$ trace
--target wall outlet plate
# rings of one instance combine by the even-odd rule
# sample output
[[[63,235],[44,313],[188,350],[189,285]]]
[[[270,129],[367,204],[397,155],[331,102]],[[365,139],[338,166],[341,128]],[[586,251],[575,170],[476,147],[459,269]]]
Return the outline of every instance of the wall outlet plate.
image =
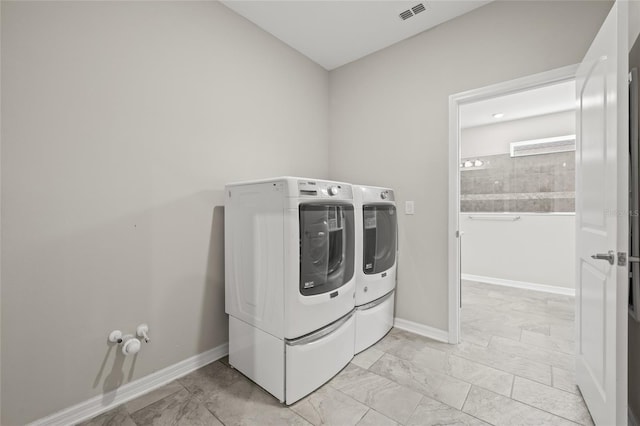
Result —
[[[413,215],[415,213],[414,202],[415,201],[406,201],[405,204],[405,214],[409,215]]]

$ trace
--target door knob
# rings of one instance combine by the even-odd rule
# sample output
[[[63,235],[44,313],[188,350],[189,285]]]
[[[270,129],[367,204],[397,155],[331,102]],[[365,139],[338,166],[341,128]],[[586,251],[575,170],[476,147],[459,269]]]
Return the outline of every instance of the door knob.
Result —
[[[612,266],[615,262],[615,252],[611,250],[609,252],[605,254],[601,253],[596,254],[591,256],[591,258],[598,260],[607,260]]]

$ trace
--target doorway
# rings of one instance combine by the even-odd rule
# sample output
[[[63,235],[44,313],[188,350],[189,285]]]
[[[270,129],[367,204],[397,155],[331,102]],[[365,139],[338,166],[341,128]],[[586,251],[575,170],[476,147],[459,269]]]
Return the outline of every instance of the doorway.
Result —
[[[542,168],[556,167],[558,161],[563,155],[568,157],[559,163],[566,165],[557,171],[566,179],[570,172],[570,152],[565,149],[571,142],[566,127],[553,137],[526,138],[525,134],[536,134],[535,127],[541,125],[540,119],[529,120],[528,130],[518,130],[523,138],[516,137],[513,129],[502,128],[500,137],[489,132],[491,120],[503,120],[505,112],[495,108],[502,107],[504,99],[511,98],[533,99],[531,93],[544,93],[554,87],[569,87],[573,84],[577,65],[554,70],[450,96],[450,119],[449,232],[449,344],[461,342],[460,323],[460,311],[463,301],[462,273],[470,280],[489,282],[494,285],[507,284],[521,288],[533,283],[539,284],[537,290],[551,289],[553,280],[539,275],[532,279],[517,279],[523,276],[520,269],[527,267],[537,273],[546,268],[545,264],[529,267],[530,256],[518,257],[507,243],[515,224],[525,234],[534,234],[540,218],[533,216],[543,212],[526,210],[563,210],[565,217],[556,222],[570,221],[571,199],[570,186],[556,192],[555,178],[552,189],[547,182],[544,193],[554,192],[553,197],[541,199],[540,178]],[[545,164],[541,159],[549,160],[549,156],[525,155],[538,150],[559,150],[566,150],[553,155],[555,159]],[[461,269],[468,248],[478,254],[480,260],[472,259],[466,271]],[[475,231],[470,247],[465,247],[464,224]],[[554,286],[560,294],[571,294],[568,283],[563,286]],[[463,148],[463,135],[468,140],[478,141]],[[490,243],[494,245],[483,251],[482,246]],[[520,242],[520,246],[527,250],[531,248]],[[520,112],[531,117],[533,113],[524,111]],[[502,233],[503,240],[496,239]],[[559,279],[565,283],[568,277]],[[522,220],[526,213],[528,221]],[[541,121],[549,125],[550,121]],[[518,167],[525,164],[529,167]]]
[[[461,272],[462,280],[572,296],[575,292],[575,273],[574,269],[575,243],[575,80],[558,83],[466,104],[460,108],[460,191],[459,228],[463,235],[461,239]]]
[[[461,279],[461,340],[473,340],[486,345],[491,337],[539,343],[548,348],[558,346],[573,355],[575,273],[575,80],[561,82],[466,104],[460,108],[460,208],[459,212]],[[560,328],[560,336],[551,335],[550,324],[557,333]]]
[[[453,220],[459,233],[456,248],[460,262],[456,265],[458,309],[451,310],[460,317],[452,319],[459,327],[452,343],[458,343],[462,351],[471,351],[481,363],[513,378],[512,384],[493,391],[508,396],[510,405],[524,404],[561,418],[581,424],[591,424],[591,416],[576,385],[575,370],[575,262],[575,68],[570,67],[461,95],[455,106],[455,158],[457,162],[455,203],[457,214]]]

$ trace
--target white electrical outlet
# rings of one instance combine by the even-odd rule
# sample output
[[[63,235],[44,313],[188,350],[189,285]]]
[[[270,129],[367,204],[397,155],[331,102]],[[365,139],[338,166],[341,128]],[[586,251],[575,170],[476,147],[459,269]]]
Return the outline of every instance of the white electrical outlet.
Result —
[[[405,204],[405,214],[408,215],[414,215],[415,211],[414,206],[414,201],[406,201]]]

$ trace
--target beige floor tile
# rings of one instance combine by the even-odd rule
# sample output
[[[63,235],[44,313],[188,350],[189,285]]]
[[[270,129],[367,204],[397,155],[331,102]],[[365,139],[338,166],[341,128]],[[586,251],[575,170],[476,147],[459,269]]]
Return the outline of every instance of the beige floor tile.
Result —
[[[422,398],[422,394],[412,390],[391,380],[355,366],[348,366],[337,379],[330,382],[332,386],[386,416],[400,423],[406,422]]]
[[[406,426],[437,426],[446,425],[469,426],[482,426],[488,424],[470,415],[427,397],[426,396],[413,413]]]
[[[512,398],[551,413],[584,425],[591,425],[592,423],[590,415],[581,396],[522,378],[516,377],[513,390]]]
[[[226,388],[241,380],[246,380],[243,375],[236,370],[229,367],[219,362],[214,362],[187,375],[177,380],[182,386],[195,395],[206,399],[209,395],[213,395],[217,393],[224,392]]]
[[[541,324],[537,323],[539,324],[525,324],[520,327],[523,331],[528,331],[548,336],[550,335],[550,325],[548,324]]]
[[[510,395],[514,377],[513,375],[454,355],[449,355],[444,371],[451,376],[506,396]]]
[[[377,361],[384,353],[384,352],[374,347],[371,347],[360,353],[355,356],[351,362],[356,365],[362,368],[367,369]]]
[[[499,352],[507,353],[537,362],[547,365],[562,368],[567,370],[571,370],[575,369],[575,356],[549,349],[545,349],[541,347],[519,341],[508,339],[498,336],[493,336],[489,345],[489,348]],[[523,336],[525,333],[534,334],[527,331],[523,331]]]
[[[468,392],[470,388],[470,384],[445,374],[440,371],[434,370],[424,367],[420,367],[408,361],[401,359],[389,354],[386,354],[370,368],[370,371],[388,378],[402,385],[456,408],[461,408]]]
[[[490,344],[491,335],[488,334],[470,325],[462,324],[461,327],[461,341],[475,344],[481,346],[486,347]]]
[[[497,315],[492,318],[474,320],[461,326],[465,330],[473,332],[476,334],[488,334],[512,339],[519,340],[522,329],[510,319],[508,315]]]
[[[357,426],[396,426],[399,424],[394,421],[379,413],[372,409],[370,409],[365,415],[357,424]]]
[[[131,415],[131,417],[137,426],[222,426],[222,424],[197,398],[186,390],[182,389],[152,404],[145,407]]]
[[[573,393],[580,394],[576,384],[575,372],[561,369],[556,367],[552,367],[552,383],[553,387]]]
[[[384,352],[390,351],[399,346],[403,346],[409,344],[412,340],[408,333],[394,327],[388,334],[375,344],[371,347],[377,350]]]
[[[543,425],[566,426],[575,426],[575,423],[544,411],[495,393],[474,386],[471,390],[462,410],[464,412],[493,425],[500,426],[512,426],[527,425],[536,426]]]
[[[412,363],[420,367],[424,367],[437,370],[443,370],[446,365],[447,352],[414,342],[411,344],[392,348],[387,353]]]
[[[554,336],[548,336],[534,332],[525,330],[522,334],[521,339],[522,343],[560,352],[574,356],[575,352],[575,344],[573,339],[562,338]]]
[[[567,340],[575,343],[575,327],[573,322],[568,322],[564,324],[552,324],[550,327],[550,336]]]
[[[551,385],[551,369],[549,365],[511,354],[490,347],[486,348],[475,345],[462,343],[458,345],[454,354],[464,358],[511,374],[529,378],[542,383]]]
[[[127,411],[124,406],[120,406],[116,408],[106,412],[87,421],[80,423],[75,426],[136,426],[136,425],[129,415]]]
[[[297,413],[315,426],[324,425],[338,425],[345,426],[356,425],[364,416],[369,408],[366,406],[330,386],[324,386],[305,398],[299,402],[291,406],[291,410]]]
[[[174,381],[157,389],[128,402],[124,405],[129,413],[133,413],[166,397],[182,390],[185,388],[178,382]]]
[[[282,404],[275,398],[249,380],[244,378],[221,390],[200,395],[206,406],[217,418],[227,426],[256,424],[263,425],[308,425],[307,421]]]

